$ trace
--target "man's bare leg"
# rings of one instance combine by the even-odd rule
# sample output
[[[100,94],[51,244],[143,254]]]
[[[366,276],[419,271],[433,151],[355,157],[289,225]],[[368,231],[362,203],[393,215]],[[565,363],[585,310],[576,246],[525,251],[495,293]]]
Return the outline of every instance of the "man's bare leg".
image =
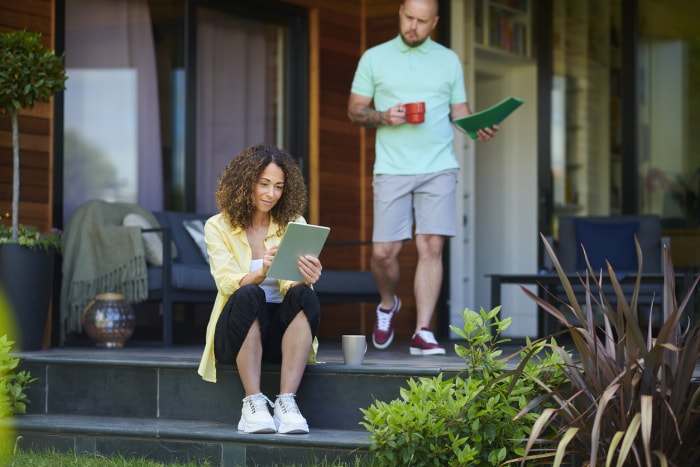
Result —
[[[399,278],[399,266],[398,255],[402,245],[399,241],[377,243],[373,244],[373,253],[371,261],[371,267],[381,298],[381,302],[376,311],[376,319],[372,333],[372,341],[374,348],[382,350],[388,348],[394,340],[394,329],[393,324],[401,304],[400,300],[395,299],[395,292]]]
[[[414,284],[414,293],[416,301],[417,319],[415,333],[424,328],[428,328],[437,303],[441,288],[443,275],[442,254],[444,242],[444,237],[439,235],[416,235],[416,242],[418,257],[418,263],[416,269]]]
[[[394,297],[400,274],[400,270],[398,256],[402,246],[402,241],[394,242],[382,242],[374,243],[370,265],[381,299],[381,309],[391,310],[394,305]]]

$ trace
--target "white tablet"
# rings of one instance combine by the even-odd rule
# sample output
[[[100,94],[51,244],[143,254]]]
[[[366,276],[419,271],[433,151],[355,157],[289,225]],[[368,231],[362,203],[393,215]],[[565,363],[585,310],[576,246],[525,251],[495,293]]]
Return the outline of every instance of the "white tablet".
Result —
[[[298,269],[298,258],[305,255],[310,255],[318,257],[329,234],[330,229],[329,227],[300,223],[290,222],[280,243],[267,274],[268,277],[303,282],[305,281]]]

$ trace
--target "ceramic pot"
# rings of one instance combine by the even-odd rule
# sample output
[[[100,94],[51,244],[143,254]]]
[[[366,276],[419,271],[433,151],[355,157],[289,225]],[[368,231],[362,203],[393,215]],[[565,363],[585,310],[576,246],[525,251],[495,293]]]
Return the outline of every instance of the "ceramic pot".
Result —
[[[9,328],[13,330],[10,334],[10,338],[15,341],[20,351],[34,351],[42,349],[49,313],[53,288],[55,254],[54,250],[33,249],[14,243],[0,244],[0,297],[4,295],[8,302],[14,322]]]
[[[86,307],[83,312],[82,319],[83,327],[86,333],[95,343],[97,347],[110,348],[122,348],[127,340],[132,336],[136,324],[134,310],[126,300],[123,294],[115,293],[104,293],[96,296]]]

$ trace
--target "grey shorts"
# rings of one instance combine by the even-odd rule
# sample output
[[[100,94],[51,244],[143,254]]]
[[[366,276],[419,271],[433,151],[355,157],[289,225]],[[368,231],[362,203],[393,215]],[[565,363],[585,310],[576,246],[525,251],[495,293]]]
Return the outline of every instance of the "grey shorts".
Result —
[[[374,198],[373,242],[384,242],[408,240],[412,238],[412,228],[415,219],[415,234],[431,234],[451,237],[456,234],[455,214],[456,190],[458,170],[454,169],[431,174],[417,175],[375,175],[373,180]]]

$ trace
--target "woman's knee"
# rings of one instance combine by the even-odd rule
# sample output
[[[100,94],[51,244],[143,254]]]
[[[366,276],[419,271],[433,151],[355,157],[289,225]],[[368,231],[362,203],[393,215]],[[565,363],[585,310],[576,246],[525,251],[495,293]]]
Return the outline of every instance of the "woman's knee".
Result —
[[[252,284],[243,286],[230,296],[224,308],[223,314],[228,321],[228,325],[238,328],[248,330],[257,318],[262,329],[266,326],[267,322],[265,311],[267,306],[264,291],[256,285]]]
[[[249,284],[241,286],[231,297],[237,296],[241,299],[254,300],[258,302],[265,301],[265,294],[262,288],[255,284]]]
[[[317,295],[310,287],[303,285],[298,285],[288,290],[288,295],[291,294],[289,298],[295,302],[294,308],[304,313],[311,327],[313,335],[316,335],[320,321],[320,304]]]

